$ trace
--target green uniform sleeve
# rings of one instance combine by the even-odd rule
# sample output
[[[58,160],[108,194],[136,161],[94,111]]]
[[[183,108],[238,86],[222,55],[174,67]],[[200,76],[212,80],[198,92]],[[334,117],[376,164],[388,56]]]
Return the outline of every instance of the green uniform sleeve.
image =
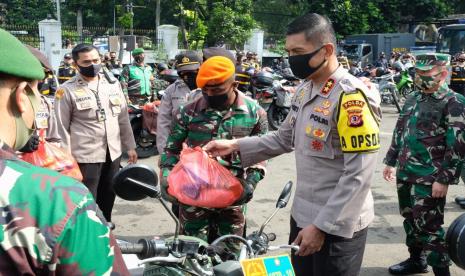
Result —
[[[89,192],[81,201],[67,221],[60,236],[58,236],[54,252],[56,252],[58,260],[57,273],[59,275],[130,275],[123,261],[121,253],[110,231],[100,213],[100,216],[96,213],[100,211]]]
[[[129,72],[129,66],[125,66],[122,71],[121,75],[120,76],[120,83],[123,91],[127,96],[128,90]]]
[[[464,109],[465,105],[465,98],[461,97],[461,95],[457,95],[457,98],[454,97],[449,101],[447,110],[446,119],[447,128],[446,133],[446,148],[443,160],[437,176],[436,181],[442,184],[456,184],[460,175],[465,155],[465,139],[464,135],[465,123],[464,121],[465,117],[465,113]]]

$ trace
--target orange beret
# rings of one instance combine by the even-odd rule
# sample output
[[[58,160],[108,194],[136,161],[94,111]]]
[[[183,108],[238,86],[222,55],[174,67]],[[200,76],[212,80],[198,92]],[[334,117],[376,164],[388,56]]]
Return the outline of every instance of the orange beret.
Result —
[[[205,61],[200,67],[197,77],[196,82],[198,87],[202,88],[208,83],[214,85],[223,83],[234,75],[235,71],[235,67],[232,61],[226,57],[220,56],[214,56]]]

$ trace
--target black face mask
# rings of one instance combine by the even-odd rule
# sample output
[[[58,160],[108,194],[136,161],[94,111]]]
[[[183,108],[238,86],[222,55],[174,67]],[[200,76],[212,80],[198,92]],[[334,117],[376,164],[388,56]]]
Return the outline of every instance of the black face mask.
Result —
[[[219,95],[209,96],[205,93],[203,93],[203,95],[207,102],[210,108],[212,108],[218,110],[224,110],[229,107],[227,105],[227,104],[229,97],[229,93],[224,93]]]
[[[136,63],[143,63],[144,61],[144,57],[140,56],[135,56],[134,59]]]
[[[312,58],[323,48],[323,46],[310,53],[301,55],[289,56],[289,61],[290,67],[295,76],[296,76],[301,79],[305,79],[311,75],[315,72],[323,65],[326,60],[323,60],[317,67],[313,67],[309,66],[309,63]]]
[[[84,76],[89,77],[93,77],[97,76],[101,69],[102,65],[100,64],[92,64],[92,65],[85,67],[83,67],[79,65],[77,65],[81,74]]]
[[[184,73],[182,77],[183,80],[189,88],[191,90],[197,89],[196,79],[197,77],[197,73]]]

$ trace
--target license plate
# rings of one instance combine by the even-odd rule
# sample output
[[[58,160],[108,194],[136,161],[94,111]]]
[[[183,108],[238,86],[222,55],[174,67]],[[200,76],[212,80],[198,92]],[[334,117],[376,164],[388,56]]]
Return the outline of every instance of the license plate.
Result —
[[[244,276],[295,276],[289,255],[279,255],[281,256],[266,257],[251,259],[242,260],[241,265]]]

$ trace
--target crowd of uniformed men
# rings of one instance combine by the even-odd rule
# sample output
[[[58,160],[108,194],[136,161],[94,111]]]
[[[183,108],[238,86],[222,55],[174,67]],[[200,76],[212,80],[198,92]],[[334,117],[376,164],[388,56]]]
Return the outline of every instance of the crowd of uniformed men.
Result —
[[[295,150],[297,185],[290,221],[290,242],[301,247],[291,255],[296,275],[358,275],[363,257],[368,227],[375,216],[370,188],[376,165],[381,115],[379,94],[342,68],[337,59],[335,33],[329,18],[316,14],[307,14],[296,19],[287,27],[286,42],[290,67],[295,76],[304,80],[295,93],[289,115],[278,131],[269,133],[265,110],[242,92],[250,83],[251,71],[259,71],[260,67],[253,53],[234,55],[222,48],[205,48],[201,55],[195,51],[185,51],[176,56],[174,69],[159,63],[154,69],[145,63],[145,51],[139,48],[132,51],[133,62],[123,67],[113,51],[101,57],[94,45],[78,44],[66,55],[58,71],[58,83],[54,80],[53,71],[45,56],[37,49],[25,47],[9,33],[0,29],[0,112],[5,115],[0,128],[0,174],[2,219],[0,265],[0,274],[102,274],[110,272],[126,275],[127,271],[108,227],[115,198],[110,181],[120,166],[122,152],[127,154],[129,163],[137,163],[136,145],[128,114],[128,104],[142,104],[159,99],[159,91],[165,90],[158,109],[157,130],[157,145],[160,156],[162,197],[174,203],[183,233],[207,240],[226,234],[244,234],[246,203],[251,200],[258,183],[265,175],[265,160]],[[390,273],[400,275],[426,272],[429,264],[436,275],[449,275],[450,260],[442,226],[448,185],[458,183],[465,153],[465,97],[452,91],[445,83],[451,56],[439,54],[417,55],[415,80],[418,90],[406,102],[398,120],[391,145],[385,160],[385,180],[397,180],[400,210],[403,217],[410,258],[389,268]],[[240,180],[244,192],[231,207],[211,209],[184,205],[167,192],[169,185],[167,178],[176,163],[184,144],[190,147],[201,146]],[[35,152],[39,139],[36,129],[45,129],[45,139],[68,150],[77,161],[86,187],[58,173],[29,165],[16,158],[17,152]],[[452,75],[452,86],[463,93],[465,53],[457,56]],[[232,254],[237,253],[237,244],[228,243],[225,248]],[[122,69],[118,81],[111,72],[116,69]]]

